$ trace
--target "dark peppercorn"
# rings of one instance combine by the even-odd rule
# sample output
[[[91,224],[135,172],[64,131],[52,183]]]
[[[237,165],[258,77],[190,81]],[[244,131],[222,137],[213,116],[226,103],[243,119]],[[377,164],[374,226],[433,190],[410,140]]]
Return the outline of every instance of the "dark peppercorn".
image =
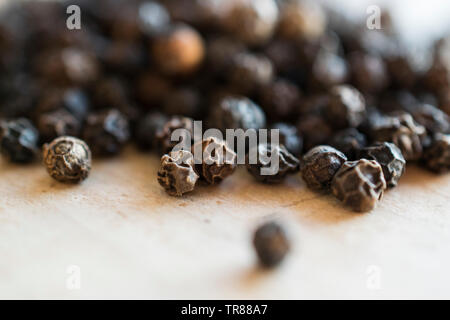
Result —
[[[354,52],[349,57],[349,62],[352,81],[357,88],[363,92],[368,93],[376,93],[385,88],[388,84],[388,77],[385,65],[382,59],[375,55],[370,55],[359,52]]]
[[[60,109],[58,110],[43,114],[39,117],[37,125],[42,141],[47,142],[52,140],[60,136],[79,136],[81,131],[81,124],[79,120],[69,112],[64,109]]]
[[[148,36],[152,37],[161,33],[165,31],[169,27],[170,21],[170,17],[169,13],[165,7],[159,3],[155,1],[147,1],[139,5],[138,19],[141,30]]]
[[[196,116],[200,114],[201,102],[201,98],[199,92],[192,88],[186,87],[182,87],[172,92],[168,95],[166,97],[163,104],[163,110],[166,114],[171,115],[179,115],[181,114],[188,117],[196,118]]]
[[[272,80],[274,72],[271,61],[267,57],[250,53],[240,53],[235,55],[231,62],[230,69],[228,70],[229,80],[232,86],[238,90],[241,93],[245,95],[249,95],[257,91],[261,86],[269,84]]]
[[[185,193],[193,191],[196,183],[199,177],[194,170],[194,161],[193,156],[189,151],[179,150],[162,156],[161,161],[161,166],[158,172],[158,182],[166,191],[169,195],[176,196],[181,196]]]
[[[301,165],[301,174],[308,187],[315,190],[324,190],[328,189],[335,174],[340,169],[342,165],[347,159],[343,153],[330,146],[323,145],[315,147],[307,152],[304,156]]]
[[[297,156],[301,155],[303,148],[303,140],[296,127],[292,125],[285,123],[276,123],[271,126],[271,129],[279,129],[279,143],[285,146],[288,151],[294,155]],[[268,136],[268,140],[270,143],[271,135],[271,130],[269,130]]]
[[[160,75],[153,73],[145,73],[138,77],[136,84],[136,93],[137,99],[147,107],[152,108],[156,106],[162,105],[164,100],[172,91],[172,87],[169,81],[165,78]]]
[[[427,168],[434,172],[442,174],[450,171],[450,134],[436,134],[433,138],[431,143],[425,150],[423,156],[423,162],[426,168]]]
[[[209,137],[197,143],[192,146],[192,152],[196,161],[195,170],[200,177],[210,184],[217,184],[232,174],[236,167],[236,153],[227,146],[226,142],[213,137]]]
[[[260,90],[259,101],[268,118],[271,122],[282,121],[289,121],[299,113],[301,100],[300,102],[301,95],[300,90],[292,83],[286,80],[280,79],[263,86]]]
[[[34,126],[25,118],[21,118],[13,120],[5,121],[0,121],[0,153],[12,162],[21,163],[28,163],[34,160],[39,146],[37,146],[39,137],[38,132]]]
[[[406,162],[400,150],[396,145],[392,143],[385,142],[383,143],[378,143],[372,146],[363,149],[360,153],[360,158],[364,158],[370,160],[375,160],[381,165],[386,183],[387,183],[387,187],[391,188],[397,186],[399,180],[403,174],[405,170]]]
[[[295,156],[288,152],[286,148],[282,145],[276,145],[264,143],[259,143],[256,149],[251,149],[246,159],[246,166],[249,173],[260,182],[269,183],[279,183],[289,174],[298,173],[300,161]],[[274,166],[273,159],[276,158],[278,162],[278,168]],[[254,154],[256,163],[252,163],[252,151]],[[267,169],[267,173],[260,170]],[[275,172],[271,169],[275,169]]]
[[[179,116],[173,116],[166,122],[162,128],[156,131],[156,137],[159,153],[164,154],[171,152],[176,145],[180,143],[192,143],[194,138],[193,133],[194,126],[193,119],[191,118]],[[186,130],[181,137],[181,141],[171,141],[172,136],[173,132],[178,129],[182,129]],[[185,141],[185,139],[190,139],[190,141]]]
[[[97,81],[93,89],[93,103],[97,109],[110,108],[117,108],[128,103],[128,89],[125,83],[125,81],[120,78],[116,77],[108,77]]]
[[[208,43],[207,52],[207,59],[208,70],[212,70],[219,78],[222,78],[226,73],[228,69],[231,65],[234,57],[239,53],[244,52],[245,48],[243,44],[236,40],[232,38],[226,37],[212,38]]]
[[[305,116],[301,116],[299,121],[297,125],[298,130],[303,137],[304,141],[304,149],[309,150],[315,146],[323,144],[330,140],[333,130],[323,118],[319,115],[309,114]]]
[[[401,54],[395,54],[386,58],[385,60],[388,72],[390,76],[391,81],[394,86],[398,88],[406,88],[408,89],[413,87],[416,82],[417,78],[415,73],[412,67],[410,62],[407,57]]]
[[[188,74],[196,70],[198,66],[202,63],[205,53],[204,43],[200,34],[192,28],[186,25],[179,25],[165,32],[157,37],[153,42],[151,52],[152,50],[152,57],[161,71],[168,75]]]
[[[396,112],[386,116],[380,115],[371,117],[369,130],[372,141],[379,142],[389,141],[393,143],[399,147],[403,155],[406,160],[417,160],[421,157],[422,151],[422,140],[425,135],[425,128],[414,121],[411,115],[405,112]]]
[[[260,263],[263,267],[272,268],[280,264],[290,250],[290,242],[285,231],[281,225],[275,222],[268,222],[258,227],[254,234],[253,240],[253,244]]]
[[[361,159],[357,161],[349,161],[345,162],[333,178],[332,185],[332,191],[334,195],[346,205],[350,207],[357,212],[364,212],[372,210],[375,206],[376,202],[381,199],[383,193],[386,188],[386,184],[381,166],[374,160]]]
[[[450,117],[446,113],[432,105],[428,104],[417,104],[409,108],[411,114],[416,122],[425,127],[429,133],[450,133]]]
[[[257,129],[264,128],[266,124],[266,118],[264,113],[261,108],[248,98],[237,96],[225,96],[212,106],[209,118],[209,123],[210,127],[219,129],[225,132],[226,129],[236,129],[240,128],[244,130],[251,129]]]
[[[89,115],[85,126],[83,135],[85,140],[91,148],[94,155],[103,156],[107,156],[114,155],[120,152],[130,136],[129,125],[128,121],[120,111],[114,109],[103,111]]]
[[[348,66],[345,60],[339,56],[333,53],[324,51],[317,54],[316,58],[312,66],[312,72],[311,83],[314,88],[322,89],[326,89],[331,87],[337,85],[344,83],[348,79],[349,73]]]
[[[348,128],[335,133],[332,138],[329,142],[329,145],[339,150],[344,153],[349,160],[357,160],[358,155],[360,150],[367,145],[367,139],[365,135],[354,128]]]
[[[76,138],[67,136],[63,136],[54,140],[50,143],[44,145],[43,154],[44,163],[48,172],[52,178],[60,182],[79,183],[87,178],[91,169],[91,151],[85,142]]]
[[[357,127],[363,122],[366,111],[365,100],[361,93],[356,89],[347,85],[342,85],[331,88],[330,97],[326,111],[326,115],[329,122],[333,127],[341,129],[348,127]]]
[[[156,149],[158,144],[156,137],[156,133],[162,129],[168,120],[167,116],[161,113],[157,112],[153,112],[148,114],[138,121],[136,128],[135,134],[135,138],[138,145],[142,150],[147,150]]]

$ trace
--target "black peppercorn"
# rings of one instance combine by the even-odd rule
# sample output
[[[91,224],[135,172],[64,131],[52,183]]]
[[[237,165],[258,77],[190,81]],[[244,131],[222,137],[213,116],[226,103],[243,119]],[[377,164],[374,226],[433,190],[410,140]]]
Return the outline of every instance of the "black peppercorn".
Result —
[[[251,129],[257,129],[264,128],[266,124],[266,118],[264,113],[259,106],[249,99],[241,96],[225,96],[212,106],[209,118],[209,123],[210,127],[219,129],[225,132],[226,129],[236,129],[240,128],[244,130]]]
[[[303,140],[296,127],[292,125],[285,123],[276,123],[271,126],[268,135],[268,140],[270,143],[271,137],[271,129],[278,129],[279,131],[279,143],[285,146],[288,151],[294,155],[297,156],[301,155],[303,148]]]
[[[91,148],[94,155],[103,156],[115,155],[121,151],[124,145],[128,140],[130,136],[128,119],[124,117],[122,113],[115,109],[112,109],[92,114],[88,116],[83,135],[85,140]]]
[[[95,86],[94,86],[92,95],[94,104],[97,109],[110,108],[117,108],[128,103],[128,89],[124,80],[120,78],[116,77],[107,77],[109,78],[104,78],[96,82]]]
[[[169,195],[176,196],[181,196],[185,193],[193,191],[196,183],[199,177],[194,170],[194,161],[193,156],[189,151],[179,150],[162,156],[161,161],[161,166],[158,172],[158,182],[166,191]]]
[[[279,183],[289,174],[298,173],[300,161],[295,156],[288,152],[286,148],[282,145],[277,145],[264,143],[260,143],[256,148],[250,150],[246,158],[246,166],[249,173],[260,182],[269,183]],[[273,161],[278,161],[278,167],[276,167]],[[264,168],[267,172],[262,171]],[[253,155],[254,159],[251,159]]]
[[[4,121],[0,121],[0,153],[12,162],[21,163],[28,163],[34,160],[39,146],[37,146],[39,137],[38,132],[34,126],[25,118],[19,118],[19,119]]]
[[[78,119],[69,112],[64,109],[60,109],[58,110],[43,114],[39,117],[37,125],[42,141],[47,142],[52,140],[60,136],[79,136],[81,131],[81,124]]]
[[[341,129],[348,127],[357,127],[363,122],[366,112],[365,100],[361,93],[356,89],[347,85],[342,85],[340,86],[336,86],[331,89],[330,96],[326,110],[326,115],[329,122],[333,127]]]
[[[186,147],[191,146],[192,142],[194,138],[193,133],[194,126],[193,119],[191,118],[179,116],[174,116],[169,118],[162,128],[156,131],[156,139],[158,147],[158,151],[162,154],[170,153],[176,145],[180,143],[186,143]],[[181,141],[172,141],[172,136],[173,132],[178,129],[183,129],[184,131],[181,136]],[[190,141],[185,141],[185,139],[190,139]]]
[[[207,57],[206,57],[208,69],[215,73],[218,78],[222,78],[224,76],[231,65],[234,57],[239,53],[244,52],[245,48],[243,44],[236,40],[232,38],[226,37],[212,38],[208,43],[207,50]]]
[[[388,77],[386,68],[383,60],[376,55],[371,55],[358,52],[354,52],[349,57],[349,62],[352,81],[358,89],[365,93],[376,93],[384,89],[388,84]]]
[[[297,86],[286,80],[280,79],[263,86],[260,90],[259,101],[268,118],[271,122],[282,121],[288,121],[299,114],[301,93]]]
[[[446,113],[432,105],[424,103],[425,104],[417,104],[412,106],[408,109],[416,122],[425,127],[429,133],[433,134],[438,133],[450,133],[450,117]]]
[[[339,56],[333,53],[324,51],[317,54],[312,66],[312,75],[310,80],[312,88],[325,89],[329,88],[335,85],[343,84],[348,79],[349,73],[348,66],[345,60]]]
[[[403,174],[405,170],[406,162],[400,150],[396,145],[392,143],[385,142],[383,143],[378,143],[372,146],[362,149],[359,155],[361,159],[364,158],[370,160],[374,160],[378,162],[381,166],[383,170],[384,177],[387,184],[387,187],[391,188],[397,185],[400,178]]]
[[[79,183],[87,178],[91,169],[91,151],[85,142],[76,138],[67,136],[63,136],[54,140],[50,143],[44,145],[43,154],[44,163],[48,172],[51,177],[60,182]]]
[[[301,165],[301,174],[308,187],[315,190],[324,190],[328,189],[335,174],[340,169],[342,165],[347,159],[343,153],[330,146],[323,145],[315,147],[307,152],[304,156]]]
[[[258,227],[254,234],[253,243],[256,253],[262,266],[268,268],[274,267],[280,264],[290,250],[290,242],[285,231],[281,225],[275,222],[268,222]]]
[[[299,121],[297,125],[298,130],[303,137],[304,141],[304,147],[306,151],[318,145],[324,144],[329,141],[331,136],[332,136],[333,130],[323,118],[319,115],[311,114],[307,114],[309,115],[301,116]]]
[[[148,114],[138,121],[135,132],[135,138],[138,145],[142,150],[148,150],[157,148],[158,145],[156,137],[156,133],[162,129],[168,120],[167,116],[161,113],[157,112],[153,112]]]
[[[189,117],[195,118],[200,114],[201,108],[201,98],[199,92],[192,88],[186,87],[182,87],[174,91],[169,95],[167,95],[163,103],[163,110],[165,114],[172,115],[183,115]]]
[[[333,135],[332,139],[329,141],[329,145],[339,150],[344,153],[349,160],[357,160],[358,155],[360,150],[367,145],[367,139],[365,135],[354,128],[349,128],[337,132]]]
[[[436,173],[445,173],[450,171],[450,134],[435,134],[430,145],[425,148],[423,156],[423,162],[425,167]]]
[[[198,142],[192,146],[192,152],[196,161],[195,170],[200,177],[210,184],[217,184],[232,174],[236,167],[236,160],[237,156],[235,152],[228,147],[225,141],[219,139],[214,137],[210,137]]]
[[[157,74],[153,73],[144,73],[137,78],[136,85],[136,96],[138,100],[148,108],[153,108],[162,105],[164,100],[172,91],[172,87],[170,82],[165,78]]]
[[[381,199],[383,193],[386,188],[386,184],[381,166],[374,160],[361,159],[357,161],[348,161],[344,163],[334,177],[331,185],[333,194],[346,205],[350,207],[357,212],[364,212],[372,210],[375,206],[376,202]]]

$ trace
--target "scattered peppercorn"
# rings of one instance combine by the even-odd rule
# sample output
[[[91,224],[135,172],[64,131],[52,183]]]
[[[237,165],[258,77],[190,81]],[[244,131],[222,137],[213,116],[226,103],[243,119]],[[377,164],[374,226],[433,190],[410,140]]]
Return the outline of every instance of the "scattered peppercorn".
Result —
[[[276,123],[271,126],[271,130],[269,130],[268,137],[268,142],[272,141],[271,140],[271,133],[273,129],[279,130],[279,144],[284,145],[289,152],[298,157],[302,154],[303,146],[303,139],[299,133],[297,128],[293,125],[285,123]]]
[[[4,121],[0,121],[0,153],[12,162],[21,163],[28,163],[34,160],[38,149],[38,141],[39,137],[38,132],[34,126],[25,118],[19,118],[19,119]]]
[[[347,161],[347,157],[341,152],[330,146],[323,145],[312,148],[304,156],[301,165],[301,174],[308,187],[314,190],[325,190],[329,188],[332,180],[337,171],[339,170],[345,161]]]
[[[392,143],[385,142],[383,143],[377,143],[372,146],[362,149],[359,154],[360,158],[364,158],[370,160],[375,160],[381,165],[386,183],[387,183],[387,187],[391,188],[397,186],[399,180],[403,174],[405,170],[406,162],[400,150],[396,145]]]
[[[365,115],[366,109],[364,97],[362,95],[357,89],[347,85],[342,85],[331,88],[330,97],[326,111],[326,115],[329,122],[333,127],[340,129],[350,127],[357,127],[363,122]]]
[[[91,152],[87,144],[83,140],[68,136],[64,136],[57,138],[50,143],[44,145],[43,154],[44,163],[48,172],[51,177],[60,182],[79,183],[87,178],[91,169]]]
[[[278,145],[267,143],[261,143],[255,148],[250,150],[246,158],[246,166],[249,173],[256,179],[261,182],[268,183],[279,183],[288,175],[298,172],[300,161],[295,156],[288,152],[286,148],[282,145]],[[279,165],[276,165],[277,161]]]
[[[199,177],[194,170],[194,160],[193,156],[189,151],[179,150],[162,156],[161,161],[161,166],[158,172],[158,182],[166,191],[169,195],[176,196],[180,196],[188,192],[192,192]]]
[[[168,119],[164,126],[156,131],[155,137],[157,142],[158,150],[161,154],[165,154],[171,152],[176,145],[180,143],[184,143],[186,147],[190,147],[194,138],[193,134],[194,124],[192,118],[178,116],[174,116]],[[172,135],[176,129],[182,129],[180,140],[172,140]]]
[[[346,205],[350,207],[357,212],[364,212],[372,210],[375,206],[376,202],[380,200],[386,187],[386,183],[381,166],[374,160],[361,159],[357,161],[348,161],[344,163],[334,177],[331,186],[333,194]]]
[[[427,168],[434,172],[442,174],[450,171],[450,134],[436,134],[432,139],[431,144],[425,150],[423,156],[424,163]]]
[[[69,112],[64,109],[60,109],[58,110],[43,114],[39,117],[37,127],[39,131],[42,141],[48,142],[60,136],[79,136],[81,131],[81,123]]]
[[[257,228],[254,234],[253,240],[253,244],[261,265],[266,268],[273,268],[280,264],[288,253],[290,249],[290,242],[284,228],[279,224],[275,222],[267,222]]]
[[[137,143],[139,147],[143,150],[147,150],[156,149],[158,146],[156,135],[157,132],[163,129],[168,120],[167,116],[161,113],[157,112],[153,112],[148,114],[141,119],[139,121],[136,128],[135,137]]]
[[[357,160],[360,150],[367,145],[367,139],[365,135],[354,128],[348,128],[335,133],[332,138],[329,142],[329,145],[339,150],[344,153],[349,160]]]

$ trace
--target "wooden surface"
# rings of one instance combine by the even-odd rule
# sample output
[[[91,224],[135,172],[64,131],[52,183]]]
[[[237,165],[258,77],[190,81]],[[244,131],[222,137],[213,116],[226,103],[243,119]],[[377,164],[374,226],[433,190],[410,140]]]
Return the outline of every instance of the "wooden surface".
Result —
[[[180,199],[167,196],[159,186],[155,178],[159,160],[154,156],[129,150],[122,156],[111,160],[95,161],[90,178],[78,186],[64,185],[52,180],[39,164],[24,167],[0,163],[0,298],[450,298],[450,176],[439,177],[409,166],[398,188],[387,193],[377,209],[367,214],[355,214],[345,209],[333,197],[316,194],[307,190],[298,176],[290,178],[282,186],[268,186],[255,183],[245,170],[241,170],[217,188],[200,187],[196,192]],[[293,240],[293,252],[279,269],[269,272],[258,269],[251,243],[251,234],[257,224],[268,218],[279,218],[287,225]],[[67,287],[72,265],[80,267],[80,289]]]

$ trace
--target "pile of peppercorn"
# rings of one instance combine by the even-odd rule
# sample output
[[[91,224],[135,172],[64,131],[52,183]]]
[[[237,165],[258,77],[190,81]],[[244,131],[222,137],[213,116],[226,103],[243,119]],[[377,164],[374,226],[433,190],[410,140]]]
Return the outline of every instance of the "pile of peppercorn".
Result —
[[[144,150],[154,150],[162,156],[158,180],[170,195],[180,195],[193,190],[199,180],[215,185],[234,172],[236,153],[222,140],[210,138],[200,142],[198,148],[222,148],[225,162],[195,164],[193,153],[186,150],[171,152],[175,144],[169,139],[176,128],[193,129],[193,120],[203,120],[207,127],[221,129],[280,129],[281,146],[262,143],[257,146],[257,154],[275,153],[279,157],[280,169],[276,175],[261,175],[261,169],[269,165],[261,155],[257,164],[247,164],[248,172],[263,183],[280,183],[286,175],[300,172],[308,187],[321,191],[329,191],[356,211],[371,210],[385,190],[396,186],[408,163],[415,162],[437,173],[447,172],[450,168],[450,37],[435,42],[429,66],[419,65],[410,59],[402,45],[387,13],[383,13],[382,30],[367,30],[365,22],[354,23],[312,1],[294,0],[171,0],[149,1],[126,0],[70,1],[13,3],[0,12],[0,152],[12,162],[25,163],[38,159],[42,145],[44,162],[51,176],[62,182],[78,182],[86,178],[91,166],[91,155],[105,157],[119,154],[125,144],[132,141]],[[66,7],[74,4],[81,8],[81,30],[68,30]]]

